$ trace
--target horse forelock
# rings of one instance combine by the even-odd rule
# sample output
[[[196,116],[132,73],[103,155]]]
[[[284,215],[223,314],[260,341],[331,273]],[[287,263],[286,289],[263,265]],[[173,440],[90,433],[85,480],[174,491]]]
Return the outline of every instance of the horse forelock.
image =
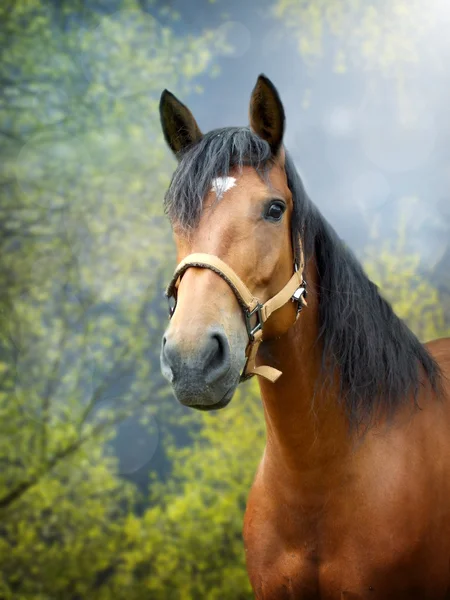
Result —
[[[269,144],[257,136],[250,128],[240,127],[229,127],[214,130],[204,135],[202,139],[184,152],[176,169],[165,197],[165,209],[171,221],[184,230],[190,230],[196,227],[199,221],[203,206],[203,201],[210,190],[214,179],[228,177],[231,169],[252,166],[262,177],[272,163],[272,154]]]

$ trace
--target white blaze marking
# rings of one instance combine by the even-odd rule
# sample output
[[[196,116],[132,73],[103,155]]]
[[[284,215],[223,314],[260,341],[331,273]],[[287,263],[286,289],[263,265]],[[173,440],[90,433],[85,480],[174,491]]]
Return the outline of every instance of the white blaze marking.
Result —
[[[232,177],[216,177],[212,182],[212,186],[211,191],[215,192],[218,199],[222,197],[224,193],[236,185],[236,178]]]

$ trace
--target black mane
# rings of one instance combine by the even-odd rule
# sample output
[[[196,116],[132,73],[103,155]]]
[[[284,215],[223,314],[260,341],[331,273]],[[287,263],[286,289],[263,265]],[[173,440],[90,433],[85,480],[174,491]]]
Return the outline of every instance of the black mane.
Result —
[[[353,424],[369,423],[381,412],[391,416],[399,406],[417,397],[425,375],[435,392],[439,391],[440,373],[438,365],[402,320],[397,317],[389,304],[380,294],[376,285],[369,280],[358,261],[309,199],[290,156],[286,153],[286,170],[288,182],[294,201],[293,227],[302,239],[306,259],[314,255],[319,273],[319,338],[323,347],[323,381],[332,381],[338,372],[341,385],[341,399]],[[263,177],[273,164],[269,144],[248,129],[235,127],[215,130],[208,133],[182,156],[166,195],[165,206],[170,219],[186,230],[194,228],[199,221],[203,200],[210,188],[212,179],[219,176],[226,176],[232,167],[253,166]]]

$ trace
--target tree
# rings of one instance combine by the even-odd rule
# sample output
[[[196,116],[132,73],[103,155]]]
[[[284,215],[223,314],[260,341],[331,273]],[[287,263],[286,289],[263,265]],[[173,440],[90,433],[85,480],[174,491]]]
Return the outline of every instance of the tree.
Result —
[[[440,67],[444,66],[439,56],[437,47],[431,43],[446,13],[444,4],[439,0],[433,0],[427,4],[426,10],[421,0],[413,0],[407,3],[402,0],[321,0],[313,2],[309,0],[276,0],[273,13],[296,35],[300,54],[309,63],[316,61],[330,51],[337,72],[343,72],[350,66],[358,68],[366,72],[375,72],[404,79],[426,55],[436,61]],[[324,39],[329,35],[332,43],[327,46]]]
[[[157,107],[160,93],[166,86],[185,93],[195,88],[195,78],[211,68],[220,39],[208,30],[197,36],[178,37],[170,26],[170,15],[144,12],[138,3],[126,0],[112,4],[31,0],[27,2],[4,2],[0,8],[0,82],[0,156],[0,257],[0,529],[0,594],[6,598],[73,598],[101,596],[102,585],[116,566],[124,520],[138,498],[135,488],[117,477],[117,461],[107,453],[117,425],[134,414],[150,427],[152,414],[165,415],[167,388],[159,373],[158,346],[167,315],[160,294],[172,259],[169,227],[162,215],[162,197],[173,167],[160,132]],[[170,429],[169,419],[161,419],[161,428]]]
[[[243,514],[249,489],[262,454],[265,437],[264,422],[257,385],[253,382],[238,389],[229,407],[215,414],[201,413],[202,426],[190,447],[169,449],[173,467],[170,479],[166,482],[153,483],[151,489],[151,507],[147,509],[141,519],[131,515],[124,530],[124,562],[112,581],[112,585],[128,584],[127,598],[131,600],[143,598],[143,589],[154,600],[178,599],[187,600],[206,598],[213,600],[249,600],[253,597],[246,573],[242,533]]]
[[[105,459],[101,446],[94,438],[41,475],[35,485],[0,512],[0,596],[6,600],[65,598],[114,598],[102,594],[103,583],[120,558],[126,516],[133,506],[136,493],[132,485],[116,477],[114,473],[114,460]],[[10,447],[5,455],[3,444],[1,457],[2,471],[1,489],[9,484],[8,476],[32,472],[39,464],[38,456],[34,461],[20,451],[24,447],[17,434],[8,436]],[[29,440],[29,426],[26,422],[22,429],[26,437],[25,441]]]
[[[437,289],[431,284],[430,279],[423,271],[419,254],[408,251],[407,240],[408,223],[407,214],[404,210],[400,218],[397,237],[394,241],[374,242],[367,248],[364,264],[367,274],[380,288],[382,293],[391,304],[397,315],[405,321],[408,326],[417,336],[423,342],[450,335],[450,329],[447,325],[440,295]],[[375,228],[372,236],[376,236]]]

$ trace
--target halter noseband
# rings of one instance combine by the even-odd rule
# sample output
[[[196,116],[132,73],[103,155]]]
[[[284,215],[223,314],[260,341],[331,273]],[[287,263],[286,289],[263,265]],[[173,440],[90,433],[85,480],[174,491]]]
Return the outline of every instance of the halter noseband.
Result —
[[[216,256],[203,253],[190,254],[178,264],[171,281],[166,290],[166,297],[175,299],[175,305],[170,310],[170,319],[176,309],[177,291],[183,275],[190,268],[206,268],[218,274],[232,289],[243,311],[245,323],[249,340],[246,349],[246,362],[240,380],[244,381],[256,374],[274,382],[281,376],[282,372],[270,366],[256,366],[256,357],[259,346],[263,340],[263,326],[272,314],[291,300],[297,303],[296,321],[301,311],[302,307],[306,305],[306,282],[303,277],[304,262],[302,250],[300,246],[300,269],[295,260],[294,269],[294,274],[281,291],[264,303],[260,302],[250,291],[233,269]]]

